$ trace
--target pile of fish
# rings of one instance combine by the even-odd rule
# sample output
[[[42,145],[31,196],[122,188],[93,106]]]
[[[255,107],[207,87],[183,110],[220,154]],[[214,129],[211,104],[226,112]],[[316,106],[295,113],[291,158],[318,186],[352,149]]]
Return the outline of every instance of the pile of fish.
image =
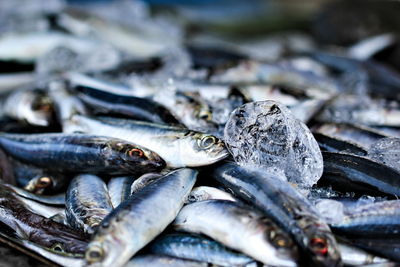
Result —
[[[333,46],[317,36],[287,32],[280,37],[267,35],[258,40],[246,41],[200,31],[194,32],[183,22],[161,14],[153,14],[143,2],[119,0],[105,6],[71,7],[60,1],[21,1],[0,1],[0,241],[44,263],[66,266],[334,266],[396,266],[400,261],[400,162],[400,68],[379,56],[400,46],[396,33],[380,32],[352,43]]]

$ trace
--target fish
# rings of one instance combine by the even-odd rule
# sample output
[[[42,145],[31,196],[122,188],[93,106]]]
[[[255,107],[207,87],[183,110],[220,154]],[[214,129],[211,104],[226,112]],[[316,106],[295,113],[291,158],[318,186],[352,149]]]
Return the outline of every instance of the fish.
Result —
[[[383,238],[400,237],[400,226],[399,222],[400,218],[400,200],[389,200],[380,202],[362,205],[349,211],[340,222],[333,223],[330,226],[336,234],[350,237],[379,238]]]
[[[106,84],[102,86],[103,81],[94,79],[89,77],[74,73],[70,73],[68,76],[78,97],[85,103],[101,113],[127,116],[135,119],[157,123],[165,124],[169,123],[178,125],[180,124],[176,118],[164,107],[150,99],[137,97],[129,95],[130,88],[120,89],[116,92],[105,90],[108,86],[114,88],[118,88],[117,86]],[[120,90],[127,90],[122,93],[121,95]]]
[[[172,257],[156,255],[139,255],[141,256],[136,256],[131,259],[126,265],[123,266],[128,267],[140,267],[144,266],[163,267],[206,267],[210,266],[207,263],[203,262],[194,261],[188,260]]]
[[[289,236],[283,231],[269,218],[247,206],[241,205],[235,202],[224,200],[208,200],[189,204],[182,208],[174,222],[173,225],[176,230],[206,235],[230,248],[241,252],[269,266],[297,266],[296,262],[297,258],[297,248]]]
[[[8,184],[15,185],[17,181],[16,182],[16,178],[14,174],[14,168],[11,161],[10,160],[6,154],[1,148],[0,150],[0,181],[1,181]]]
[[[36,90],[21,89],[12,92],[4,101],[1,109],[1,113],[9,117],[35,126],[39,126],[44,127],[49,126],[52,122],[52,104],[47,96],[42,92]]]
[[[233,163],[227,162],[213,169],[211,173],[212,177],[231,191],[238,197],[252,204],[272,219],[283,229],[288,233],[290,233],[292,238],[301,249],[304,256],[302,259],[312,262],[316,266],[341,266],[340,254],[337,245],[337,243],[328,225],[320,216],[311,203],[299,192],[281,177],[273,173],[268,173],[254,169],[246,168]]]
[[[49,170],[42,169],[32,165],[23,163],[17,160],[12,160],[12,164],[14,169],[14,175],[16,179],[18,185],[27,191],[35,194],[52,193],[58,192],[66,186],[70,179],[68,175],[52,172],[47,171]]]
[[[148,172],[162,169],[165,165],[164,161],[155,153],[149,150],[128,142],[118,139],[91,135],[53,133],[55,134],[0,134],[0,145],[8,154],[21,161],[54,171],[75,172],[106,173],[112,175]]]
[[[92,134],[94,133],[130,141],[155,152],[166,162],[167,167],[173,168],[188,167],[198,167],[214,163],[226,158],[229,154],[223,141],[212,135],[182,128],[151,123],[131,120],[111,118],[96,118],[80,116],[75,115],[72,119],[76,127],[68,132],[77,131]]]
[[[382,132],[366,126],[357,125],[353,124],[337,123],[324,123],[324,124],[314,127],[313,133],[317,133],[333,137],[337,139],[349,142],[357,145],[366,150],[373,144],[379,140],[390,136]]]
[[[209,133],[213,133],[217,132],[218,128],[217,124],[213,121],[211,108],[208,103],[203,100],[199,97],[198,93],[188,92],[175,91],[171,90],[164,90],[158,92],[153,98],[154,100],[170,110],[173,115],[186,127],[191,130],[196,130],[205,132]]]
[[[85,258],[87,266],[124,266],[135,253],[145,246],[165,229],[175,218],[182,207],[196,180],[198,171],[186,168],[182,168],[171,172],[132,195],[115,209],[104,219],[92,238],[85,253]]]
[[[143,175],[134,181],[131,185],[130,190],[130,194],[134,194],[138,192],[150,184],[156,181],[160,178],[164,176],[163,175],[158,173],[148,173]]]
[[[361,195],[365,194],[378,196],[383,195],[394,197],[400,195],[400,173],[393,169],[385,165],[364,157],[344,153],[330,152],[326,152],[322,152],[324,160],[324,173],[318,183],[319,186],[330,185],[333,189],[349,191],[357,193]]]
[[[287,66],[283,64],[273,64],[263,63],[252,60],[242,62],[236,66],[229,68],[221,73],[216,73],[209,78],[212,83],[221,84],[269,84],[292,88],[295,88],[304,92],[310,97],[322,99],[328,99],[339,92],[341,88],[339,84],[335,80],[307,71],[303,71],[291,66]]]
[[[388,260],[362,250],[356,247],[349,245],[345,243],[339,243],[339,247],[342,259],[344,264],[349,265],[357,265],[355,266],[361,265],[365,266],[364,265],[380,263],[386,263],[389,261]]]
[[[131,186],[135,178],[131,176],[124,176],[122,177],[114,177],[110,179],[107,185],[108,191],[111,201],[112,205],[114,208],[118,207],[121,202],[125,201],[131,194]]]
[[[5,225],[6,225],[16,233],[18,237],[28,240],[48,249],[73,254],[82,255],[87,247],[86,237],[82,234],[62,224],[57,223],[49,219],[31,212],[21,201],[16,198],[10,190],[2,185],[0,185],[0,222]]]
[[[66,215],[68,223],[75,228],[81,230],[89,234],[93,234],[95,228],[99,226],[102,221],[113,209],[110,197],[105,183],[98,176],[87,174],[82,174],[74,177],[69,186],[66,195]]]
[[[325,151],[332,152],[340,152],[353,154],[361,156],[365,156],[369,153],[368,152],[367,150],[359,146],[348,141],[341,140],[332,136],[327,135],[325,134],[317,133],[313,133],[314,138],[316,139],[320,148]]]
[[[245,266],[250,263],[255,262],[253,259],[245,255],[231,250],[211,239],[202,236],[184,233],[173,233],[160,237],[150,245],[149,252],[155,254],[203,262],[207,262],[219,266],[225,266],[229,267],[234,266]]]
[[[224,200],[237,201],[232,195],[220,189],[214,187],[204,186],[194,187],[193,189],[190,193],[187,200],[187,203],[189,203],[207,200],[216,199]]]
[[[38,195],[34,193],[28,191],[8,184],[3,185],[11,189],[14,193],[23,198],[32,200],[36,202],[39,202],[43,204],[55,206],[65,206],[65,193],[61,193],[54,195]]]
[[[61,266],[70,267],[79,267],[83,266],[84,261],[82,257],[75,257],[74,255],[70,255],[65,253],[55,253],[58,251],[52,251],[45,248],[41,247],[34,243],[25,240],[21,240],[21,243],[27,248],[33,251],[57,264]]]
[[[88,111],[84,105],[77,96],[70,94],[66,89],[66,83],[59,81],[54,81],[49,84],[49,88],[48,93],[51,100],[54,106],[55,112],[57,116],[58,122],[62,125],[62,129],[63,128],[69,127],[64,124],[68,124],[72,116],[76,114],[87,115]]]

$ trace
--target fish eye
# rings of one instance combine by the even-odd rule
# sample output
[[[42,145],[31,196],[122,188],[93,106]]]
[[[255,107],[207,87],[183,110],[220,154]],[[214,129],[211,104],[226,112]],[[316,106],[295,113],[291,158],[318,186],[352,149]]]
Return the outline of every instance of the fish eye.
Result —
[[[46,188],[50,186],[51,186],[52,182],[52,179],[49,177],[40,177],[38,180],[37,184],[36,185],[37,188]]]
[[[52,252],[53,251],[56,252],[61,253],[65,252],[62,244],[58,243],[57,243],[55,244],[51,247]]]
[[[104,252],[102,248],[101,247],[96,245],[89,248],[88,249],[85,253],[85,258],[89,263],[101,261],[103,257]]]
[[[275,245],[277,247],[282,248],[289,247],[290,243],[285,236],[278,234],[276,235],[275,236],[272,241]]]
[[[316,238],[312,238],[310,242],[310,245],[313,251],[317,254],[324,256],[328,253],[328,245],[326,240],[322,238],[318,237],[314,237]]]
[[[202,139],[198,140],[198,146],[202,149],[208,149],[213,146],[216,142],[216,138],[213,136],[204,136]]]
[[[211,120],[212,118],[212,116],[211,112],[208,111],[204,111],[204,110],[200,112],[199,111],[198,116],[199,118],[205,120]]]
[[[127,154],[131,157],[142,157],[144,156],[144,152],[141,149],[135,148],[128,150]]]

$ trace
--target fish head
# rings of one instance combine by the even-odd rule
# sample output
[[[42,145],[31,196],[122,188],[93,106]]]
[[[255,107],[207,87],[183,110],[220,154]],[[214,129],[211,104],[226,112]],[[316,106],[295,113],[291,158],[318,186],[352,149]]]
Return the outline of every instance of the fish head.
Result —
[[[186,166],[194,167],[208,165],[214,163],[227,157],[230,154],[227,150],[223,141],[212,135],[196,132],[190,132],[187,134],[185,134],[185,141],[183,142],[180,150],[181,156],[184,159]]]
[[[51,102],[49,98],[45,96],[38,95],[30,104],[30,105],[24,107],[22,112],[26,113],[25,114],[25,117],[28,123],[39,126],[48,126],[51,124],[53,113],[53,107]]]
[[[119,239],[116,235],[110,234],[101,234],[101,230],[99,234],[95,235],[94,240],[90,242],[86,250],[85,255],[86,266],[123,266],[129,259],[131,255],[128,253],[127,255],[126,248],[127,246],[126,241]],[[104,224],[99,227],[103,227]]]
[[[38,175],[30,180],[27,185],[24,186],[24,189],[30,192],[32,192],[36,194],[40,194],[44,192],[44,190],[52,188],[54,184],[54,180],[53,177],[45,175]]]
[[[119,160],[120,160],[122,167],[134,171],[139,167],[145,168],[151,171],[159,170],[165,167],[165,161],[156,153],[150,150],[145,148],[125,141],[120,140],[118,141],[114,141],[110,142],[111,149],[118,151]]]
[[[308,246],[312,253],[311,257],[313,262],[320,263],[321,266],[341,266],[341,257],[337,245],[336,241],[330,232],[325,234],[322,230],[312,235],[312,239],[309,239]]]
[[[263,227],[265,227],[264,234],[265,232],[264,238],[266,242],[272,246],[274,253],[274,255],[269,255],[272,261],[272,257],[277,264],[277,265],[282,266],[296,266],[296,261],[299,257],[298,247],[290,236],[268,218],[262,219]]]

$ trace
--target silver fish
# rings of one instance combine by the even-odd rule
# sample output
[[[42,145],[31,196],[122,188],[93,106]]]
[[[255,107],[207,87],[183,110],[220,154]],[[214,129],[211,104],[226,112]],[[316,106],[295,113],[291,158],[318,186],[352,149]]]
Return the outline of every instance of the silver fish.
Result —
[[[215,137],[211,135],[176,127],[172,127],[158,124],[122,119],[112,119],[102,118],[98,119],[76,115],[71,119],[75,125],[69,132],[78,131],[88,133],[102,134],[106,136],[115,137],[133,142],[154,151],[164,159],[169,167],[173,168],[186,167],[195,167],[207,165],[214,163],[227,157],[228,153],[223,142]]]
[[[112,204],[114,208],[118,207],[120,203],[128,199],[131,194],[131,186],[135,178],[131,176],[125,176],[123,177],[115,177],[111,178],[107,185],[108,190],[111,201]]]
[[[143,256],[138,256],[133,258],[125,265],[123,266],[128,267],[141,267],[145,266],[160,267],[207,267],[208,265],[207,263],[203,262],[194,261],[165,256],[155,255],[141,255]]]
[[[369,264],[384,263],[388,262],[388,260],[374,255],[355,247],[348,245],[344,243],[339,243],[339,249],[343,263],[347,265],[364,265]]]
[[[156,240],[150,247],[150,252],[160,255],[164,255],[173,257],[199,261],[202,262],[206,262],[220,266],[225,266],[229,267],[234,266],[246,266],[250,263],[255,261],[251,258],[247,256],[229,249],[215,241],[202,236],[183,233],[175,233],[166,235]]]
[[[54,103],[54,107],[59,121],[64,128],[69,126],[63,126],[69,123],[72,116],[76,114],[86,115],[88,113],[85,106],[83,104],[79,99],[79,98],[68,93],[65,87],[66,87],[64,83],[60,81],[54,81],[49,84],[49,96]]]
[[[216,199],[223,200],[237,201],[232,195],[224,191],[217,188],[206,186],[201,186],[193,188],[193,189],[189,195],[187,201],[187,203],[197,202],[200,201]]]
[[[134,194],[130,198],[120,205],[104,219],[88,246],[85,255],[86,263],[91,266],[123,266],[135,253],[146,245],[166,228],[175,218],[185,201],[196,180],[197,171],[184,168],[172,172],[168,174]]]
[[[163,175],[156,173],[149,173],[143,175],[133,182],[130,189],[130,193],[132,194],[136,193],[142,189],[143,188],[159,179]]]
[[[280,229],[269,219],[258,212],[234,202],[225,200],[208,200],[190,204],[186,206],[181,210],[173,224],[176,229],[189,232],[204,234],[225,245],[233,249],[237,250],[258,260],[265,264],[275,266],[297,266],[296,262],[296,257],[297,251],[290,237]]]
[[[94,230],[101,222],[113,209],[110,197],[107,190],[106,184],[98,177],[94,175],[83,174],[75,177],[71,182],[68,188],[66,196],[66,211],[67,219],[70,225],[77,229],[82,229],[87,233],[92,234]]]
[[[26,122],[32,125],[39,126],[49,126],[51,122],[52,110],[52,106],[47,96],[40,92],[35,90],[29,90],[25,89],[12,92],[5,100],[2,109],[3,114],[7,115],[11,118]]]

